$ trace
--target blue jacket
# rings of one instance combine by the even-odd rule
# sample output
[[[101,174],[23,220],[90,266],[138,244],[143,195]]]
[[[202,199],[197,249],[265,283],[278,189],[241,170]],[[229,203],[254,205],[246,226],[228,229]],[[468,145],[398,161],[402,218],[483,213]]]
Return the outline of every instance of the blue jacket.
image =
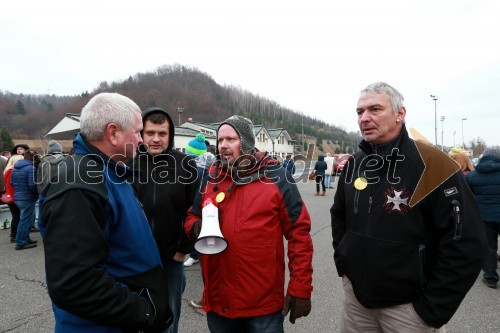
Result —
[[[475,170],[466,175],[466,179],[475,197],[480,209],[481,216],[484,221],[500,223],[500,158],[492,156],[483,156],[479,162]]]
[[[14,201],[37,201],[38,197],[37,187],[35,182],[36,176],[36,170],[33,163],[27,160],[22,159],[15,163],[12,173],[10,182],[14,190]]]
[[[287,170],[293,175],[295,172],[295,168],[294,161],[291,159],[285,159],[283,162],[282,166]]]
[[[323,155],[319,155],[318,157],[318,161],[315,163],[314,170],[316,170],[316,175],[319,176],[325,177],[325,172],[327,169],[327,164],[324,160],[324,156]]]
[[[122,332],[127,329],[138,331],[159,331],[166,328],[171,320],[171,314],[168,304],[168,292],[157,246],[143,211],[127,178],[131,171],[123,165],[118,165],[78,135],[74,142],[75,154],[61,163],[59,174],[59,182],[51,181],[41,194],[41,217],[39,223],[44,242],[46,275],[49,294],[52,300],[56,326],[54,332]]]

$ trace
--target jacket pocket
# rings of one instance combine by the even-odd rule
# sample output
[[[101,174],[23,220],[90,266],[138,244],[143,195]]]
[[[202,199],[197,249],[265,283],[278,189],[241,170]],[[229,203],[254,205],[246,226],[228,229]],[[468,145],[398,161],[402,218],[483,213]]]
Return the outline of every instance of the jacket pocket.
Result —
[[[336,259],[340,261],[345,274],[350,279],[357,296],[363,305],[382,306],[389,304],[407,303],[414,298],[425,282],[423,269],[425,253],[425,248],[417,244],[407,244],[372,238],[348,232],[337,250]]]

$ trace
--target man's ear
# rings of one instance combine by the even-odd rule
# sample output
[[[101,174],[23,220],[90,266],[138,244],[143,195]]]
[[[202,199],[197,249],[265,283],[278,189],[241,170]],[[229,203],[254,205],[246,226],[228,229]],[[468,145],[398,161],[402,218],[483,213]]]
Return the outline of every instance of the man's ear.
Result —
[[[106,137],[109,142],[114,146],[117,145],[118,141],[118,135],[119,130],[116,124],[114,123],[110,123],[106,126],[105,133]]]
[[[397,115],[397,119],[401,120],[399,121],[404,121],[406,113],[406,111],[405,107],[401,107],[400,111],[399,109]]]

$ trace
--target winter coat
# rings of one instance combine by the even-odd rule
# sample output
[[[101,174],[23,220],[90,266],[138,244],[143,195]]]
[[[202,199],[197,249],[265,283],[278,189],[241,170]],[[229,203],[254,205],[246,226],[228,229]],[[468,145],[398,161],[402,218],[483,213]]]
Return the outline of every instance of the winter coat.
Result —
[[[14,189],[10,181],[13,169],[12,167],[11,169],[7,170],[4,176],[5,178],[5,183],[6,185],[5,190],[5,194],[7,194],[11,196],[12,198],[14,195]]]
[[[293,160],[291,159],[285,159],[283,162],[283,167],[287,170],[293,175],[295,172],[295,165]]]
[[[328,156],[324,159],[327,165],[326,174],[332,175],[333,173],[333,167],[335,162],[335,158],[332,156]]]
[[[138,197],[141,202],[156,241],[163,261],[171,259],[177,251],[185,254],[190,253],[192,246],[185,236],[183,230],[183,222],[199,188],[198,174],[194,158],[179,152],[174,148],[156,156],[152,156],[145,152],[141,152],[134,161],[134,169],[141,171],[133,183]]]
[[[318,161],[315,163],[314,170],[316,170],[316,176],[322,176],[324,179],[325,175],[325,171],[328,169],[327,164],[324,160],[324,156],[323,155],[319,155],[318,157]]]
[[[37,189],[40,194],[44,187],[48,184],[52,177],[56,176],[58,172],[58,165],[65,159],[64,155],[60,154],[55,154],[51,155],[46,155],[41,162],[38,167],[37,174]]]
[[[500,158],[493,156],[483,156],[476,167],[475,171],[470,172],[466,177],[466,179],[478,203],[483,221],[500,223]]]
[[[208,255],[201,255],[202,270],[204,281],[203,310],[207,312],[211,310],[220,315],[230,318],[261,316],[281,311],[284,303],[285,259],[283,236],[288,240],[288,251],[290,278],[286,293],[301,298],[310,298],[312,290],[312,264],[313,246],[309,232],[311,225],[310,217],[291,174],[287,171],[275,160],[268,156],[257,158],[256,166],[242,174],[238,173],[238,178],[216,164],[211,167],[209,177],[198,194],[185,222],[186,233],[190,235],[194,224],[202,218],[202,203],[209,199],[216,203],[215,197],[223,191],[226,197],[218,204],[219,222],[222,233],[229,245],[223,253]]]
[[[57,332],[125,332],[152,329],[152,325],[159,325],[165,328],[164,323],[171,321],[171,313],[168,304],[168,291],[158,250],[145,216],[129,182],[130,170],[122,164],[116,164],[79,134],[73,142],[76,154],[69,157],[60,165],[60,182],[51,181],[41,194],[40,199],[41,211],[39,224],[44,243],[47,286],[49,295],[52,301]]]
[[[36,170],[34,164],[28,160],[23,159],[15,163],[11,176],[10,182],[14,190],[14,201],[37,201],[38,197],[37,187],[35,182],[36,176]]]
[[[0,193],[3,193],[5,190],[6,185],[5,183],[4,172],[7,162],[6,158],[0,157]]]
[[[411,140],[404,128],[399,136],[387,144],[373,146],[364,141],[360,145],[361,151],[350,158],[342,174],[331,210],[334,257],[339,276],[345,275],[351,280],[356,299],[367,308],[379,308],[411,303],[421,318],[428,324],[436,328],[440,327],[450,320],[468,291],[475,282],[487,252],[487,246],[484,229],[475,200],[456,163],[434,146]],[[359,177],[364,177],[368,183],[366,187]],[[457,206],[460,214],[457,220]]]

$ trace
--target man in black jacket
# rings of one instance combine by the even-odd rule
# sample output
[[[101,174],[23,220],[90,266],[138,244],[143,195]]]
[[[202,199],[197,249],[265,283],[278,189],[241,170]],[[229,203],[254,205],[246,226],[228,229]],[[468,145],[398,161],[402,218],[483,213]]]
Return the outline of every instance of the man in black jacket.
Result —
[[[334,257],[338,273],[343,278],[344,300],[340,332],[420,332],[445,331],[444,325],[450,320],[476,279],[487,252],[485,233],[474,198],[457,165],[436,147],[410,139],[404,125],[406,111],[401,93],[386,83],[375,83],[362,90],[357,106],[358,122],[363,138],[360,145],[361,151],[350,158],[341,176],[331,211]]]
[[[167,302],[168,292],[159,252],[143,211],[128,180],[131,170],[124,165],[135,157],[137,145],[142,142],[140,134],[142,127],[141,112],[137,104],[125,96],[115,93],[102,93],[93,97],[81,111],[80,132],[72,143],[76,153],[61,163],[58,174],[44,188],[40,197],[41,210],[39,224],[44,246],[47,289],[53,304],[55,323],[55,332],[163,332],[171,322],[172,316]]]
[[[142,204],[157,243],[164,268],[166,272],[169,292],[169,304],[175,317],[173,323],[169,328],[168,333],[177,333],[180,315],[182,296],[186,284],[183,263],[185,255],[190,252],[191,246],[183,231],[183,222],[186,216],[188,209],[192,204],[199,185],[198,175],[194,159],[178,151],[173,148],[175,127],[173,121],[166,111],[160,108],[150,108],[142,112],[143,127],[142,135],[144,143],[139,148],[139,153],[134,162],[134,169],[139,170],[139,177],[134,181],[133,185]]]

